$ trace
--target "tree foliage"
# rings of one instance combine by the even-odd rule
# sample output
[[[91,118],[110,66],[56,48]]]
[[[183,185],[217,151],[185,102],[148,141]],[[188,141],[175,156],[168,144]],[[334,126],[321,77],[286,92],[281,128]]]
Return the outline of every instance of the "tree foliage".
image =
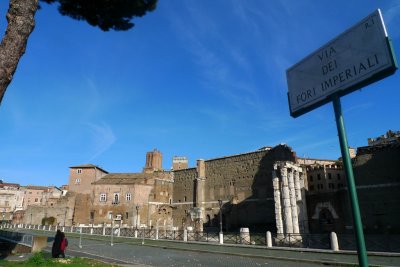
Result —
[[[147,12],[152,11],[156,8],[157,0],[39,0],[48,3],[58,3],[59,5],[58,9],[61,14],[79,20],[84,20],[93,26],[97,26],[104,31],[107,31],[111,29],[119,31],[123,30],[127,30],[133,27],[134,23],[130,21],[135,17],[139,17],[144,16]]]
[[[90,25],[98,27],[104,31],[114,30],[119,31],[123,31],[131,29],[135,24],[131,20],[135,17],[139,17],[144,16],[147,12],[152,11],[156,8],[157,0],[39,0],[49,4],[58,4],[58,9],[61,14],[70,17],[74,19],[87,21]],[[38,0],[9,0],[9,8],[6,16],[8,23],[6,32],[0,44],[0,105],[7,89],[12,80],[14,74],[20,59],[25,52],[28,39],[35,26],[35,14],[38,8]]]

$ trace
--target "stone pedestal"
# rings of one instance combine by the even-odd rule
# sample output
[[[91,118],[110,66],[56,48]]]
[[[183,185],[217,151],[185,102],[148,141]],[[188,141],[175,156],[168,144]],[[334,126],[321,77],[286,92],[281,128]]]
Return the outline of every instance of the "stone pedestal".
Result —
[[[240,242],[241,244],[245,244],[249,245],[251,241],[250,240],[250,235],[249,228],[240,228]]]
[[[32,253],[43,251],[41,250],[47,246],[47,241],[48,237],[46,236],[33,236],[32,247]]]

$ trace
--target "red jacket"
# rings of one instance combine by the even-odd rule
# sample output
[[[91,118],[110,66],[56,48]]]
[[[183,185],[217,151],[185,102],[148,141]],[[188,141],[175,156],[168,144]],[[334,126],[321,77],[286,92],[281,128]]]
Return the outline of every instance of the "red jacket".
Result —
[[[68,241],[67,238],[64,238],[61,243],[61,250],[64,251],[68,245]]]

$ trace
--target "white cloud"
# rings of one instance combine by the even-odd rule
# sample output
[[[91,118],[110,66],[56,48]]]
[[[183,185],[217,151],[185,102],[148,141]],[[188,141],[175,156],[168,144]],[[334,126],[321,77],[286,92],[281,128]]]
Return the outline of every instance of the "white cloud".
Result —
[[[396,38],[400,36],[399,26],[400,22],[400,1],[396,0],[392,1],[389,8],[383,12],[383,16],[386,24],[389,36],[393,38]]]
[[[89,159],[88,162],[90,162],[98,157],[106,151],[114,144],[117,139],[112,130],[110,126],[105,123],[98,124],[88,123],[87,125],[90,131],[91,135],[92,149],[91,147],[92,155]]]

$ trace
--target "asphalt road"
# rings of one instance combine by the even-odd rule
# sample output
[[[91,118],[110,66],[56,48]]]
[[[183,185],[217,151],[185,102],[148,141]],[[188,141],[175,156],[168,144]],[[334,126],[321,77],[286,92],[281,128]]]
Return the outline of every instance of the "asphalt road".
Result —
[[[114,238],[113,246],[110,245],[110,236],[82,235],[82,248],[78,247],[80,243],[78,234],[65,233],[69,240],[69,247],[67,251],[67,255],[72,256],[87,257],[99,259],[106,262],[130,266],[244,266],[248,267],[253,266],[322,266],[330,265],[337,266],[356,266],[358,262],[356,253],[347,252],[335,252],[324,250],[307,250],[275,248],[266,249],[266,247],[217,245],[208,243],[195,243],[177,242],[161,240],[145,240],[144,246],[141,239],[129,238]],[[379,254],[370,254],[369,257],[370,266],[400,266],[400,254],[381,253]],[[50,250],[54,232],[23,229],[12,229],[22,232],[38,235],[49,235],[48,250]]]
[[[280,260],[257,258],[223,254],[178,250],[165,247],[156,247],[138,244],[116,243],[110,247],[110,242],[91,240],[82,240],[82,248],[78,248],[79,240],[70,238],[70,247],[68,248],[67,255],[74,256],[83,256],[96,258],[111,263],[124,264],[136,266],[170,266],[181,267],[186,266],[190,267],[199,266],[213,266],[217,267],[222,266],[242,267],[270,266],[291,267],[297,266],[301,267],[310,266],[323,266],[318,264]]]

